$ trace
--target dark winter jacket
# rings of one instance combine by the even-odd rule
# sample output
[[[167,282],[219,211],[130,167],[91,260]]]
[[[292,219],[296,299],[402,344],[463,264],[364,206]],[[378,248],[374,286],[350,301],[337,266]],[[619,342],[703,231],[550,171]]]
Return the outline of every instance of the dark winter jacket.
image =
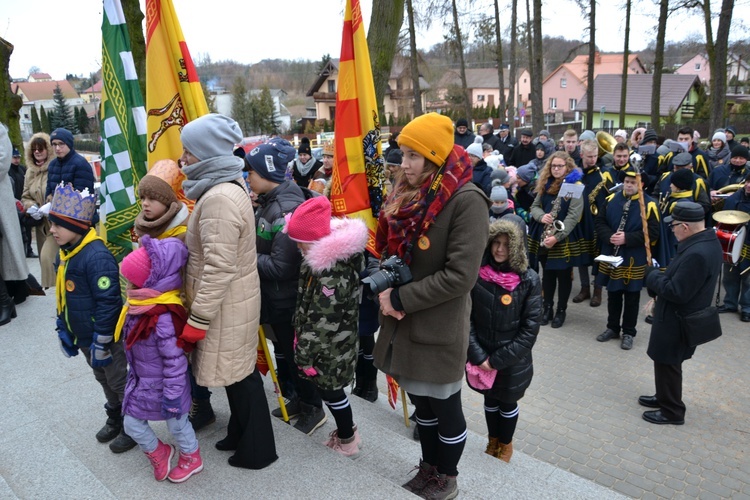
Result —
[[[659,363],[677,365],[692,357],[696,347],[689,347],[683,339],[677,314],[685,315],[702,310],[710,306],[714,296],[722,262],[722,249],[714,230],[709,228],[678,243],[677,253],[664,272],[653,271],[646,277],[646,284],[651,294],[656,294],[656,300],[651,331],[647,353],[652,360]]]
[[[122,306],[122,300],[119,279],[119,270],[116,260],[101,240],[94,240],[79,251],[80,252],[67,261],[65,272],[66,306],[57,322],[58,328],[63,328],[71,334],[79,347],[89,347],[95,334],[106,336],[112,335],[119,317]],[[77,245],[60,247],[62,251],[68,253]],[[58,258],[57,265],[61,265]]]
[[[525,237],[512,221],[502,220],[491,224],[488,244],[482,264],[487,266],[492,260],[490,249],[491,242],[500,234],[508,234],[510,246],[509,270],[521,276],[520,284],[511,292],[494,283],[488,282],[479,278],[471,293],[472,305],[468,354],[468,361],[474,365],[480,365],[488,359],[491,366],[498,371],[493,387],[488,390],[473,389],[505,402],[512,403],[521,398],[530,384],[533,375],[532,350],[540,327],[539,322],[542,312],[541,283],[538,274],[529,268],[524,243]]]
[[[282,230],[285,225],[285,215],[291,213],[306,199],[301,188],[293,182],[285,181],[273,190],[258,197],[259,206],[255,212],[256,226],[256,244],[258,259],[258,270],[261,286],[261,323],[287,323],[291,321],[297,297],[297,283],[300,271],[301,256],[296,244]]]
[[[490,133],[491,134],[484,134],[480,136],[484,139],[484,144],[489,144],[492,148],[492,150],[499,150],[498,148],[500,144],[500,140],[498,136],[494,134]]]
[[[738,210],[750,214],[750,196],[743,187],[737,190],[736,192],[726,199],[724,206],[724,210]],[[750,242],[746,237],[744,244],[740,260],[730,272],[737,272],[744,273],[750,266]]]
[[[304,256],[302,270],[300,275],[298,296],[294,324],[298,342],[295,353],[295,363],[301,368],[314,367],[318,375],[310,378],[318,387],[327,390],[341,389],[351,382],[354,375],[358,349],[359,296],[360,274],[364,269],[364,251],[368,236],[368,229],[361,220],[344,218],[332,220],[330,234],[312,244]]]
[[[476,137],[474,133],[469,130],[464,134],[460,134],[456,131],[454,131],[454,144],[458,145],[464,148],[464,149],[471,145],[474,141]]]
[[[191,388],[187,368],[187,359],[182,348],[178,347],[176,343],[177,338],[171,314],[166,313],[159,315],[155,328],[147,338],[136,341],[126,352],[129,367],[123,403],[123,413],[144,420],[165,420],[161,413],[163,400],[170,400],[170,406],[178,408],[182,414],[189,413],[191,405]],[[167,238],[163,240],[143,239],[151,261],[151,272],[145,286],[163,293],[182,288],[181,271],[187,260],[188,249],[178,238]],[[128,314],[122,334],[126,340],[139,320],[143,316]]]
[[[509,157],[514,148],[518,145],[518,141],[513,137],[510,134],[504,139],[498,135],[497,148],[498,152],[503,155],[504,161],[508,164]]]
[[[492,181],[491,176],[493,169],[487,165],[484,160],[480,160],[473,168],[473,173],[472,182],[484,192],[486,196],[490,197],[492,186]]]
[[[17,200],[21,200],[23,194],[26,169],[23,165],[15,165],[11,164],[8,175],[11,180],[11,184],[13,189],[14,198]]]
[[[524,145],[520,143],[514,147],[509,157],[505,158],[506,165],[520,167],[526,165],[531,162],[536,158],[536,153],[535,144],[531,143]]]
[[[741,168],[737,168],[729,162],[713,169],[707,180],[711,190],[718,190],[728,185],[740,183],[750,171],[750,163]]]
[[[303,175],[300,170],[301,163],[299,159],[296,159],[292,162],[293,166],[293,178],[297,185],[301,187],[307,188],[310,182],[314,177],[315,173],[323,166],[322,162],[312,157],[309,161],[314,162],[311,168],[307,173]]]
[[[94,194],[94,175],[91,165],[79,154],[75,150],[71,149],[69,153],[63,158],[55,158],[49,163],[48,171],[46,195],[47,200],[50,201],[56,186],[63,182],[66,184],[71,183],[76,190],[81,191],[87,187],[90,193]]]

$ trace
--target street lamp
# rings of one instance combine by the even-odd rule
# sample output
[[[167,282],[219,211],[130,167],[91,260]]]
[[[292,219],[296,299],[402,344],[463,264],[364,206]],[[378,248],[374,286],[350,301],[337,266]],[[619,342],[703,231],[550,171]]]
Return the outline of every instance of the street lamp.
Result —
[[[600,128],[603,129],[603,117],[606,111],[606,107],[605,106],[601,106],[600,111]]]

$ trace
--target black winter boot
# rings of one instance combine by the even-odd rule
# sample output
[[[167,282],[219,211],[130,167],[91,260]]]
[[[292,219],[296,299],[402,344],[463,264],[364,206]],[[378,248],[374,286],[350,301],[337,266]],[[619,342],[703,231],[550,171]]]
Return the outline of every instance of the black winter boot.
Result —
[[[8,293],[5,281],[4,281],[0,275],[0,326],[10,323],[11,319],[16,317],[15,303]]]
[[[104,405],[108,417],[105,424],[96,435],[96,438],[99,442],[104,443],[111,441],[117,437],[122,430],[122,422],[121,407],[112,408],[107,404]]]
[[[559,328],[563,325],[566,318],[566,311],[567,310],[558,308],[557,312],[554,317],[552,321],[551,326],[553,328]]]
[[[540,325],[544,326],[548,325],[551,320],[552,322],[553,316],[553,304],[551,303],[549,304],[544,304],[542,317],[540,321]]]
[[[189,415],[189,420],[195,432],[215,422],[216,418],[209,399],[193,399],[191,409]]]
[[[377,379],[366,382],[365,389],[361,397],[369,402],[373,402],[377,401],[379,393],[377,383]]]
[[[366,384],[363,376],[358,374],[355,378],[355,383],[351,391],[351,394],[359,397],[363,399],[366,388]],[[357,368],[359,372],[359,364]]]
[[[109,445],[110,450],[114,453],[123,453],[135,447],[137,444],[131,437],[127,435],[123,429],[113,441]]]

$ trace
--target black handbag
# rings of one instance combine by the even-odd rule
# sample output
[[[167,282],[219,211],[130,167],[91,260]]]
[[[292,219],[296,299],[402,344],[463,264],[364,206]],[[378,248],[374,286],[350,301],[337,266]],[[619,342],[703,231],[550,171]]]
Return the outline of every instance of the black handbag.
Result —
[[[716,307],[711,306],[702,310],[683,316],[678,314],[680,326],[684,341],[688,346],[693,347],[709,342],[716,339],[722,335],[720,320],[718,311]]]

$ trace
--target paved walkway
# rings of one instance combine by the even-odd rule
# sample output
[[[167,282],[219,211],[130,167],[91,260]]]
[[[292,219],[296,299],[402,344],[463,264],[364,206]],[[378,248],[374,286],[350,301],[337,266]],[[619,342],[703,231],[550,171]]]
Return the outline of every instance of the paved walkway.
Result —
[[[684,426],[661,426],[648,423],[640,417],[645,409],[636,402],[639,395],[654,393],[652,361],[645,355],[651,326],[640,320],[633,350],[620,350],[619,339],[600,344],[595,338],[606,326],[606,291],[602,306],[593,309],[587,302],[568,305],[566,322],[561,329],[543,326],[533,352],[535,375],[531,386],[520,403],[520,416],[514,444],[516,449],[633,498],[750,498],[750,324],[741,322],[738,314],[722,314],[722,338],[698,348],[694,357],[683,364],[684,380],[683,397],[688,409]],[[471,430],[486,434],[481,397],[468,388],[464,393],[464,405]],[[641,306],[649,299],[643,291]],[[573,296],[580,287],[574,283]]]

